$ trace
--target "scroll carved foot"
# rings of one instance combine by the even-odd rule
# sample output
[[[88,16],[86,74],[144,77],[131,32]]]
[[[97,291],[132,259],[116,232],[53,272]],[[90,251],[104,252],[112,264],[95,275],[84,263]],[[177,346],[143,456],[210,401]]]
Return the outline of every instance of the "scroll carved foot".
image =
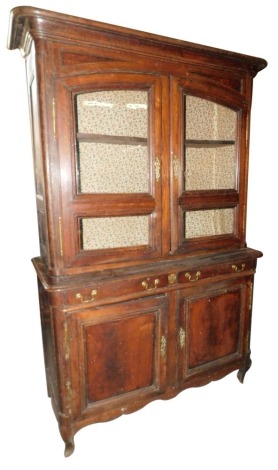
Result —
[[[238,371],[237,376],[239,382],[243,384],[245,376],[247,372],[250,368],[252,363],[250,356],[248,356],[245,361],[244,367]]]
[[[65,444],[64,457],[69,457],[73,453],[75,448],[74,441],[74,433],[72,429],[71,425],[65,424],[60,424],[59,428],[61,436]]]
[[[71,456],[74,451],[75,447],[73,438],[72,441],[65,442],[65,447],[64,456],[67,457]]]

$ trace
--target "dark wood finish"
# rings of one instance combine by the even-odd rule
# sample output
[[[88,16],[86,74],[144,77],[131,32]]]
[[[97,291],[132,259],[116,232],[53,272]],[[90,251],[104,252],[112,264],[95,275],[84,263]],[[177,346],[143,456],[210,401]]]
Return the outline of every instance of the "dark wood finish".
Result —
[[[179,331],[184,332],[184,343],[179,342],[179,380],[186,381],[196,374],[205,373],[242,360],[249,362],[250,357],[249,342],[249,329],[251,314],[250,308],[252,295],[253,276],[239,278],[229,282],[223,281],[211,283],[200,295],[196,287],[180,292]],[[246,368],[245,361],[242,369]]]
[[[128,145],[147,145],[147,139],[143,138],[135,137],[119,136],[101,135],[85,133],[77,133],[77,138],[79,142],[86,142],[105,143],[109,144]]]
[[[249,129],[253,77],[266,66],[265,60],[239,54],[29,7],[19,7],[12,10],[8,43],[10,49],[19,48],[26,61],[36,180],[36,190],[41,256],[33,260],[38,279],[47,388],[65,445],[66,457],[74,451],[74,434],[87,424],[105,421],[139,409],[157,398],[169,399],[186,388],[206,384],[236,370],[241,383],[250,365],[250,334],[253,282],[257,259],[262,253],[245,247]],[[145,146],[148,153],[148,191],[140,193],[80,193],[77,172],[77,146],[83,142],[116,145]],[[113,135],[76,131],[75,98],[78,94],[106,90],[146,91],[148,95],[148,137]],[[236,181],[234,189],[186,191],[184,187],[184,148],[220,148],[235,145],[237,154],[235,166]],[[237,113],[237,137],[235,141],[230,139],[186,139],[184,133],[184,94],[188,94],[228,107]],[[98,249],[83,249],[81,220],[88,218],[147,216],[148,241],[134,246],[120,246]],[[184,214],[190,211],[233,208],[235,214],[232,233],[185,239]]]
[[[98,403],[102,404],[103,400],[111,400],[123,406],[127,402],[149,397],[164,390],[166,383],[166,353],[162,358],[160,351],[162,338],[167,338],[168,312],[168,302],[166,296],[159,296],[133,301],[122,304],[113,304],[89,310],[76,313],[72,318],[70,328],[76,332],[72,344],[72,348],[76,353],[78,360],[78,374],[76,378],[81,382],[80,396],[75,399],[78,403],[77,414],[77,419],[81,411],[90,415],[93,409],[98,413]],[[106,349],[102,346],[106,344]]]
[[[220,147],[228,145],[234,145],[236,141],[230,140],[196,140],[190,139],[192,140],[185,140],[185,146],[188,147],[199,148],[203,148]]]

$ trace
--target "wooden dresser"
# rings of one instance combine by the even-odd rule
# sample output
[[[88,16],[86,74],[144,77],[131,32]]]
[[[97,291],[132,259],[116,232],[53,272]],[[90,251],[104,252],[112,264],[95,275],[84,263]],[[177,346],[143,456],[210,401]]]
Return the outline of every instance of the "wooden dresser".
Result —
[[[87,424],[105,421],[136,410],[153,400],[170,398],[189,387],[206,384],[236,370],[241,383],[250,365],[250,335],[253,282],[257,259],[262,253],[245,246],[250,109],[253,77],[267,64],[261,59],[30,7],[17,7],[11,13],[8,48],[20,50],[26,64],[33,146],[40,248],[40,257],[33,259],[38,281],[47,385],[67,456],[74,451],[74,434]]]

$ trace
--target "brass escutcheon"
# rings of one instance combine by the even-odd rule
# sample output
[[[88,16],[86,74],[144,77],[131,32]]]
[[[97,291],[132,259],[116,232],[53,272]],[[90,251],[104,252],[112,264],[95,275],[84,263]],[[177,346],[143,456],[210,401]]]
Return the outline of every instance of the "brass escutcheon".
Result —
[[[177,278],[176,274],[173,273],[168,275],[168,280],[169,284],[172,284],[176,282]]]

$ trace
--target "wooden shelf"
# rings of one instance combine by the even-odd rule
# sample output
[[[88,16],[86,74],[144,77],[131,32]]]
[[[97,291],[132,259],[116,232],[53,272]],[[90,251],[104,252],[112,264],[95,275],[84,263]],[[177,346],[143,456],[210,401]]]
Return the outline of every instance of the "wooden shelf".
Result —
[[[121,145],[133,145],[135,146],[140,145],[147,146],[147,138],[127,136],[122,136],[106,135],[87,133],[77,133],[77,138],[79,142],[96,143],[112,144]]]
[[[235,141],[233,140],[185,140],[185,147],[194,148],[204,148],[219,147],[226,146],[235,145]]]

